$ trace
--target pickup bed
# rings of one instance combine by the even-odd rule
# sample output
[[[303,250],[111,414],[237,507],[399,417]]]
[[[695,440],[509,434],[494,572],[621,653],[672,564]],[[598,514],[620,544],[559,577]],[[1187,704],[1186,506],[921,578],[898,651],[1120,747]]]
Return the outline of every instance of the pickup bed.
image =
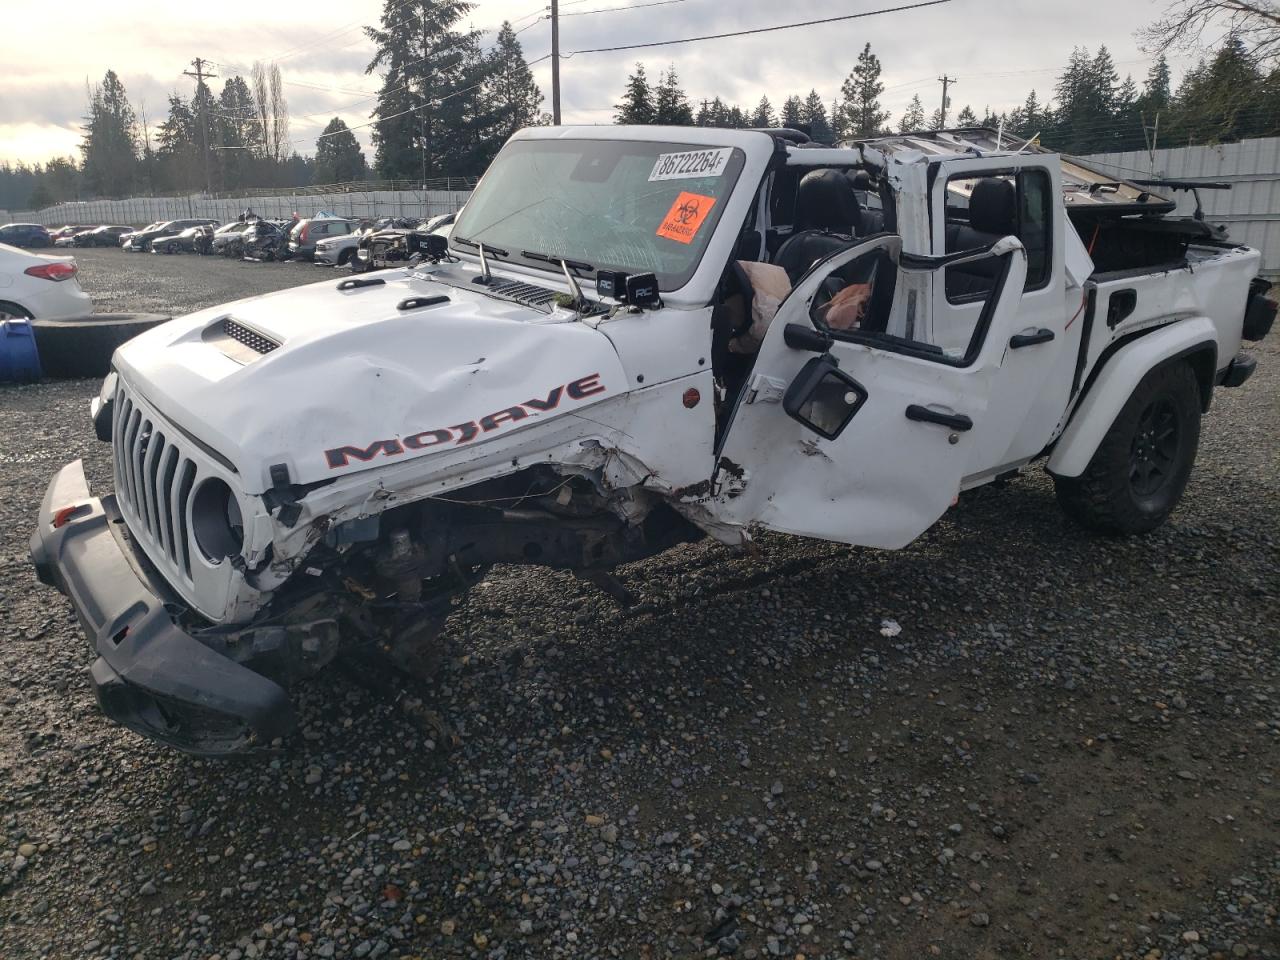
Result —
[[[1043,462],[1069,515],[1103,533],[1141,533],[1163,522],[1182,496],[1214,386],[1240,386],[1254,368],[1240,342],[1267,334],[1276,309],[1256,275],[1260,256],[1197,221],[1172,218],[1173,202],[1156,186],[1121,183],[1048,151],[980,129],[815,147],[797,132],[648,127],[543,128],[521,131],[505,146],[449,231],[404,252],[404,264],[200,311],[149,331],[121,348],[92,410],[96,433],[114,446],[115,492],[94,498],[75,462],[51,480],[30,549],[40,577],[70,597],[98,656],[91,675],[105,713],[138,732],[199,754],[232,753],[272,741],[293,724],[287,686],[345,655],[362,664],[374,652],[408,674],[427,675],[449,649],[445,620],[459,599],[497,563],[564,568],[628,602],[615,567],[705,536],[742,548],[757,528],[880,548],[903,548],[937,521],[961,492]]]

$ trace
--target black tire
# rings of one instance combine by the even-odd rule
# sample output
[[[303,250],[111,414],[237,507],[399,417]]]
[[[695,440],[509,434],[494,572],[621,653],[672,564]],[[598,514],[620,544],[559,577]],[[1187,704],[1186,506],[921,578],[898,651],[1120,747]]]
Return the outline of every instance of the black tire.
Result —
[[[354,249],[348,248],[339,252],[337,264],[339,268],[349,265],[354,256]]]
[[[141,245],[141,251],[147,253],[153,252],[152,241],[148,240]]]
[[[1088,529],[1114,535],[1132,535],[1149,532],[1162,524],[1179,502],[1188,481],[1196,455],[1201,422],[1201,393],[1194,370],[1185,362],[1177,362],[1152,370],[1139,384],[1108,431],[1084,473],[1078,478],[1054,477],[1058,500],[1068,516]]]
[[[61,378],[100,377],[108,372],[112,355],[119,346],[142,332],[168,320],[169,316],[153,314],[100,314],[66,320],[35,320],[32,325],[42,369],[46,377]]]
[[[170,241],[165,244],[164,249],[165,253],[171,255],[178,253],[180,249],[179,243],[175,241]]]
[[[20,319],[31,320],[32,316],[29,311],[17,304],[7,301],[0,300],[0,321],[11,319]]]
[[[352,273],[357,274],[368,272],[368,266],[361,260],[357,254],[353,253],[349,260],[349,266]]]

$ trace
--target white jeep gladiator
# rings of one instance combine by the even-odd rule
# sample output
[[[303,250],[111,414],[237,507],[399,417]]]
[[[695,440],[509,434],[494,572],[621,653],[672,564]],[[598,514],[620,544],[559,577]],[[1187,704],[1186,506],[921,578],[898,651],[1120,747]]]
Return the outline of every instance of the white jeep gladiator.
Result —
[[[30,549],[40,577],[69,596],[98,655],[90,674],[104,713],[133,730],[197,754],[231,753],[273,741],[295,722],[286,687],[343,654],[379,653],[409,673],[429,672],[444,648],[442,628],[453,604],[496,563],[568,569],[626,602],[612,568],[704,536],[741,547],[756,528],[879,548],[904,548],[939,519],[962,492],[1044,460],[1070,516],[1113,534],[1149,531],[1170,514],[1185,487],[1214,385],[1239,386],[1254,368],[1240,341],[1265,335],[1275,314],[1255,251],[1229,241],[1199,219],[1171,217],[1175,204],[1156,186],[1117,181],[1034,145],[975,129],[818,147],[797,132],[650,127],[546,127],[521,131],[503,147],[447,238],[425,240],[417,263],[239,301],[170,321],[121,346],[92,411],[97,435],[114,446],[114,495],[92,497],[79,461],[62,468],[47,489]]]

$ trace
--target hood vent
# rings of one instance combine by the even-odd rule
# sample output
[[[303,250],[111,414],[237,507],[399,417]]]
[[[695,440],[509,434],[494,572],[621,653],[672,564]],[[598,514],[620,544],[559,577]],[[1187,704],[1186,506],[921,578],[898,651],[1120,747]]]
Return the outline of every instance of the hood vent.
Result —
[[[203,341],[220,350],[231,359],[242,364],[247,364],[276,349],[282,345],[271,337],[235,320],[228,315],[215,321],[206,328],[202,336]]]
[[[562,296],[553,290],[517,280],[493,276],[487,284],[482,284],[482,289],[489,294],[509,299],[550,312],[556,304],[558,296]],[[588,302],[582,315],[588,316],[608,312],[602,304]]]

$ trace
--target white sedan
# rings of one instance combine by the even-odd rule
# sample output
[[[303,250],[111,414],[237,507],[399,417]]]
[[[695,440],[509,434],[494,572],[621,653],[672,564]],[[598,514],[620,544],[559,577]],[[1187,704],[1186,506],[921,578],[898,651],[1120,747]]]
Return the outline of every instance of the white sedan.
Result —
[[[77,278],[78,268],[74,257],[38,255],[0,243],[0,321],[11,319],[65,319],[91,314],[93,310],[91,298],[81,288]]]

